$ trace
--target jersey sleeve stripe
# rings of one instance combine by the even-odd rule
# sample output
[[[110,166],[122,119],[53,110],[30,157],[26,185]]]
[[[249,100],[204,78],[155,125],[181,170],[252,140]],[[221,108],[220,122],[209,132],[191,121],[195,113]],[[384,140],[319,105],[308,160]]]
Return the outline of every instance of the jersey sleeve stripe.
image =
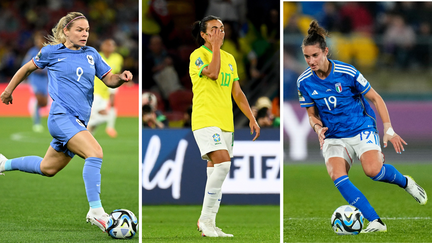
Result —
[[[355,74],[357,71],[356,69],[352,67],[347,65],[335,64],[335,68],[337,68],[349,70],[353,71]]]
[[[106,75],[112,71],[112,69],[111,69],[100,77],[102,78],[100,79],[103,79]]]
[[[33,58],[31,59],[34,65],[39,69],[42,69],[34,62]]]
[[[335,69],[335,72],[345,73],[353,77],[355,77],[355,74],[352,73],[347,71],[339,70]]]
[[[300,87],[300,82],[309,77],[312,76],[312,72],[309,72],[309,74],[305,76],[305,75],[299,77],[297,81],[297,86]]]
[[[239,80],[239,78],[236,78],[233,80],[234,82]]]
[[[365,89],[365,90],[360,93],[362,94],[369,90],[370,88],[370,84],[368,84],[368,85]]]
[[[199,77],[202,77],[202,72],[205,67],[209,65],[210,64],[207,64],[203,65],[203,66],[200,70],[198,74]]]

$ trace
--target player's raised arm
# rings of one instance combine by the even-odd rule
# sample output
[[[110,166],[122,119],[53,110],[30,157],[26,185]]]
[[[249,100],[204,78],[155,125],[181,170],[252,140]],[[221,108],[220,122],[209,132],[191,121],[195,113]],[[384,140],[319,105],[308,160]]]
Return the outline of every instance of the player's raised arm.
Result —
[[[119,74],[114,74],[110,72],[103,78],[102,77],[102,81],[109,87],[112,88],[116,88],[122,85],[124,82],[128,82],[132,80],[133,76],[131,72],[126,70]]]
[[[37,67],[32,61],[29,61],[17,71],[5,89],[1,95],[1,99],[4,104],[8,105],[9,103],[12,104],[12,94],[16,87],[24,80],[34,71],[38,68]]]

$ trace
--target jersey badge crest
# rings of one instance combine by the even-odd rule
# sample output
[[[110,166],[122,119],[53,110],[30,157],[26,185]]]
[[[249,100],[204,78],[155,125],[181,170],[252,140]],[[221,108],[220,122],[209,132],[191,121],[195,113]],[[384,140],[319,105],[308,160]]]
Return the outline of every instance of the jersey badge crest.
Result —
[[[216,133],[212,136],[212,137],[215,143],[216,142],[217,143],[221,141],[220,135]]]
[[[305,100],[305,99],[302,94],[300,90],[298,90],[298,94],[299,100],[300,102],[304,102]]]
[[[89,64],[94,65],[94,60],[92,56],[91,55],[87,55],[87,57]]]
[[[199,56],[198,58],[195,62],[195,64],[197,67],[197,69],[200,69],[204,63],[203,62]]]
[[[37,61],[39,61],[42,55],[41,50],[40,50],[36,56],[35,59]]]
[[[230,64],[228,65],[231,71],[233,71],[233,66]]]
[[[340,93],[342,92],[342,87],[341,83],[336,83],[335,86],[337,92]]]

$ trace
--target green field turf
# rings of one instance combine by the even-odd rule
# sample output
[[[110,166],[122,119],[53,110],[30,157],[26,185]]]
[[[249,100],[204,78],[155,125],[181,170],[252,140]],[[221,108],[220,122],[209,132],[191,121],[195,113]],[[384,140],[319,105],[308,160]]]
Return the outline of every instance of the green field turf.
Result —
[[[280,242],[280,206],[244,206],[221,205],[217,218],[217,226],[221,228],[224,232],[233,234],[234,238],[219,238],[201,237],[201,233],[197,231],[196,223],[201,211],[202,206],[178,206],[174,205],[148,206],[144,205],[142,209],[142,218],[143,222],[142,231],[142,242],[239,242]]]
[[[340,236],[334,233],[330,225],[330,217],[336,208],[347,203],[334,186],[328,175],[324,164],[298,165],[284,165],[284,242],[432,242],[432,203],[430,199],[427,205],[421,206],[407,193],[397,186],[381,182],[375,182],[365,176],[360,165],[355,163],[349,174],[351,180],[364,194],[386,224],[388,229],[387,233],[363,234],[348,236]],[[394,165],[403,174],[411,175],[429,194],[429,199],[432,195],[432,163],[407,163]]]
[[[5,176],[0,176],[0,242],[102,242],[114,240],[97,227],[85,222],[85,217],[89,209],[82,176],[83,160],[76,155],[67,166],[54,177],[49,178],[38,175],[14,171],[5,173]],[[104,160],[101,173],[102,177],[101,198],[104,208],[108,213],[117,208],[125,208],[134,212],[137,217],[139,216],[139,156],[138,152],[139,142],[139,123],[138,118],[118,118],[116,125],[118,137],[114,139],[109,138],[102,127],[98,130],[95,136],[104,150]],[[51,140],[50,136],[46,128],[46,119],[42,120],[45,127],[45,132],[40,134],[32,132],[31,127],[32,123],[30,118],[8,118],[0,117],[0,152],[9,158],[33,155],[44,156]],[[138,235],[128,242],[138,242]]]

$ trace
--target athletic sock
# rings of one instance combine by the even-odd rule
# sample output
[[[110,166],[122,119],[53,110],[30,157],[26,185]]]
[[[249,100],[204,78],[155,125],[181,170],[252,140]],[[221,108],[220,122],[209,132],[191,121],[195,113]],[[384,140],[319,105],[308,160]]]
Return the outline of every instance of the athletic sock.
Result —
[[[100,172],[102,164],[102,158],[90,157],[86,159],[85,158],[85,162],[83,170],[83,177],[87,196],[91,209],[98,208],[102,208],[100,197],[100,192],[101,176]]]
[[[5,163],[5,170],[8,171],[18,170],[23,172],[32,173],[43,175],[45,175],[41,172],[40,165],[42,161],[44,159],[38,156],[26,156],[24,157],[16,158],[7,160]]]
[[[108,109],[107,127],[110,128],[114,128],[117,115],[117,112],[115,107],[110,107],[109,111]]]
[[[218,196],[218,198],[214,206],[213,207],[211,215],[211,219],[214,225],[216,225],[216,216],[218,212],[220,205],[222,196],[222,192],[220,192]],[[214,170],[214,167],[207,167],[207,179],[210,178],[210,177]]]
[[[344,175],[335,180],[334,183],[336,187],[340,192],[344,198],[349,204],[358,208],[369,222],[379,218],[379,217],[362,192],[351,183],[347,175]]]
[[[204,198],[203,202],[203,206],[201,214],[200,219],[207,219],[207,218],[211,219],[214,206],[220,197],[221,188],[224,181],[229,171],[231,163],[230,161],[226,161],[228,162],[223,162],[219,164],[215,164],[213,171],[210,176],[207,180]]]
[[[374,177],[370,177],[375,181],[380,181],[398,185],[399,186],[403,188],[405,188],[407,184],[406,178],[393,166],[389,164],[384,164],[381,169],[381,171]]]

